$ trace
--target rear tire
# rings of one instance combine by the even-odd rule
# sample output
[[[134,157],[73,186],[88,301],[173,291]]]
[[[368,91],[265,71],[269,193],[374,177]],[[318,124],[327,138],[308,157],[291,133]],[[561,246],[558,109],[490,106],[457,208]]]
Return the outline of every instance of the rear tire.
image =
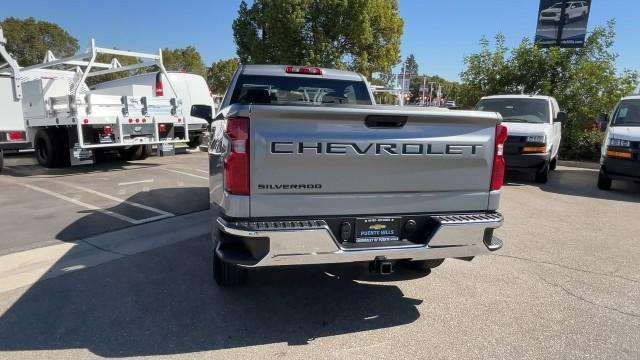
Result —
[[[152,146],[150,145],[142,145],[141,148],[142,148],[140,158],[138,159],[143,160],[147,158],[151,155],[152,151]]]
[[[4,154],[3,149],[0,149],[0,172],[2,172],[4,159]]]
[[[247,270],[230,263],[223,261],[217,253],[218,242],[217,238],[213,238],[212,261],[213,280],[221,287],[228,287],[237,286],[245,283],[247,279]],[[218,230],[214,230],[215,232],[214,236],[225,236]]]
[[[127,149],[123,149],[119,151],[120,155],[124,161],[132,161],[139,160],[143,158],[144,148],[144,146],[138,145],[136,146],[132,146],[131,148]]]
[[[197,148],[202,142],[202,136],[200,135],[194,135],[189,137],[191,138],[187,144],[187,146],[190,148]]]
[[[408,267],[415,270],[422,271],[430,271],[430,270],[439,266],[443,263],[445,259],[430,259],[428,260],[422,260],[410,261],[407,263],[407,267]]]
[[[55,167],[57,163],[56,158],[56,153],[54,144],[55,138],[51,129],[40,129],[36,134],[34,140],[34,146],[36,158],[39,164],[44,167],[49,168]]]
[[[599,173],[597,185],[599,189],[604,190],[610,190],[612,186],[612,180],[606,176],[606,174],[601,170]]]

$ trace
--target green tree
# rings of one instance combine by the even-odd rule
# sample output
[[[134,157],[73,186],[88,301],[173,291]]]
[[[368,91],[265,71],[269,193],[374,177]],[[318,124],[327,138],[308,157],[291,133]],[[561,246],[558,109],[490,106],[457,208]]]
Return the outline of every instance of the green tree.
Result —
[[[72,36],[56,24],[43,21],[38,21],[31,17],[23,20],[12,17],[0,21],[0,26],[3,28],[4,34],[7,39],[7,49],[16,59],[21,66],[28,66],[41,63],[45,55],[47,50],[51,50],[56,57],[60,58],[73,55],[77,52],[79,48],[77,39]]]
[[[419,73],[419,66],[413,54],[410,54],[407,58],[405,62],[405,72],[410,74],[416,77]]]
[[[192,46],[187,46],[189,47],[175,49],[171,50],[167,48],[163,49],[163,63],[167,71],[184,71],[200,75],[204,77],[206,76],[206,69],[201,56],[197,50]]]
[[[346,68],[361,72],[370,78],[373,72],[389,73],[392,66],[400,61],[399,52],[403,21],[399,14],[397,0],[257,0],[249,7],[244,0],[239,6],[238,16],[233,23],[233,30],[239,59],[243,63],[253,63],[311,65],[340,68]]]
[[[224,94],[235,71],[240,64],[239,59],[235,58],[230,59],[224,59],[213,63],[207,71],[207,80],[211,91],[215,94]]]
[[[610,110],[620,98],[632,92],[639,81],[639,72],[625,69],[620,74],[616,68],[615,62],[617,55],[612,49],[615,37],[615,21],[609,21],[606,26],[598,26],[588,35],[584,47],[579,49],[539,48],[528,39],[524,38],[518,46],[510,51],[504,45],[504,38],[501,34],[496,39],[495,49],[491,49],[485,38],[481,42],[481,51],[465,58],[466,67],[460,75],[463,83],[460,89],[460,99],[464,106],[473,106],[481,96],[496,94],[523,93],[544,94],[554,96],[558,101],[562,109],[568,112],[570,118],[564,125],[564,131],[561,155],[565,157],[597,158],[597,147],[602,136],[591,134],[591,130],[595,117],[599,112]]]

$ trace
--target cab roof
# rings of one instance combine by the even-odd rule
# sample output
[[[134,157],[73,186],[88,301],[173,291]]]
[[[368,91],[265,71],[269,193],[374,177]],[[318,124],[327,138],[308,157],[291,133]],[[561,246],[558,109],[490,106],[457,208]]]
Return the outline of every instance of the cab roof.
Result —
[[[279,76],[306,77],[321,77],[327,79],[358,81],[365,81],[366,79],[360,74],[356,72],[325,68],[321,68],[322,75],[297,74],[293,73],[287,73],[285,69],[287,65],[242,65],[241,73],[247,75]]]
[[[545,95],[531,95],[523,94],[515,95],[511,94],[513,95],[494,95],[482,97],[481,99],[491,99],[508,98],[529,99],[536,99],[549,100],[553,97]]]

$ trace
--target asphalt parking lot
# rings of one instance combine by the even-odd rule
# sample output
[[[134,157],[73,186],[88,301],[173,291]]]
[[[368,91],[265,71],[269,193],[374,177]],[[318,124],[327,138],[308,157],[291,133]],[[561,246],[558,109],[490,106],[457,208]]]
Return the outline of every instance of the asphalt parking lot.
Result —
[[[208,235],[178,234],[179,227],[207,208],[206,154],[196,153],[129,163],[105,163],[88,172],[73,170],[46,171],[30,165],[15,165],[0,176],[0,227],[10,231],[1,238],[5,257],[53,248],[89,236],[109,251],[109,241],[127,241],[156,227],[174,240],[139,251],[112,254],[114,259],[20,287],[0,292],[0,357],[32,359],[47,357],[66,358],[152,356],[165,355],[171,358],[498,358],[551,359],[593,358],[638,359],[640,355],[640,185],[614,182],[614,190],[607,192],[596,189],[597,171],[585,167],[559,166],[548,184],[539,186],[520,174],[509,174],[500,206],[506,223],[497,233],[506,243],[500,252],[471,261],[449,260],[429,274],[402,269],[387,277],[372,276],[361,266],[324,266],[295,269],[273,269],[252,273],[247,286],[225,290],[212,285]],[[100,238],[105,230],[118,236]],[[72,255],[62,254],[57,263]]]
[[[151,157],[144,161],[124,162],[117,159],[108,159],[96,165],[57,169],[46,169],[37,165],[30,154],[7,157],[5,169],[0,175],[0,207],[3,211],[0,221],[0,228],[4,231],[3,240],[0,244],[0,255],[22,250],[54,244],[61,241],[73,241],[97,234],[208,209],[208,165],[205,153],[195,152],[167,157]]]

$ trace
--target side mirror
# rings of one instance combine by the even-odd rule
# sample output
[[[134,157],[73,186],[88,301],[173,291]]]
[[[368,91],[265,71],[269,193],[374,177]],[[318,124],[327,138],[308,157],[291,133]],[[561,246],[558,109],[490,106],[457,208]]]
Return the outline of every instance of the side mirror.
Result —
[[[597,117],[597,122],[599,127],[601,131],[605,131],[607,127],[609,121],[608,114],[606,113],[599,113]]]
[[[555,120],[553,121],[556,122],[563,123],[567,121],[568,116],[566,112],[562,111],[559,111],[556,116]]]
[[[193,117],[197,117],[205,120],[209,123],[213,122],[212,113],[212,107],[208,105],[192,105],[190,115]]]

